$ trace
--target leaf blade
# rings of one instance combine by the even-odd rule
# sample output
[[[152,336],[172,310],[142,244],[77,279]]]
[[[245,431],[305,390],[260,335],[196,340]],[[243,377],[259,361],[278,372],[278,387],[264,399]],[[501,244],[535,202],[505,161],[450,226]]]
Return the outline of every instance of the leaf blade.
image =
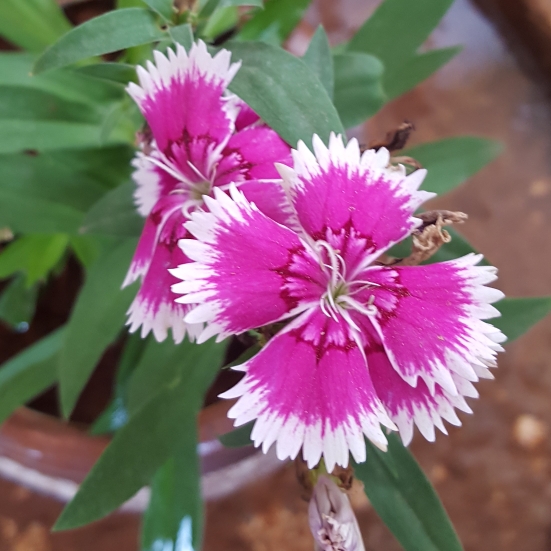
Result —
[[[77,299],[67,325],[67,332],[64,346],[60,354],[58,369],[60,384],[60,397],[62,413],[65,417],[69,416],[89,377],[107,346],[113,342],[123,327],[127,310],[137,290],[136,284],[121,290],[122,282],[127,271],[136,246],[136,240],[128,239],[103,254],[88,271],[84,285]]]
[[[502,331],[508,338],[507,344],[518,338],[528,331],[531,327],[548,315],[551,310],[551,296],[545,296],[541,297],[527,297],[513,298],[509,297],[493,304],[501,312],[501,317],[491,319],[490,323]]]
[[[60,328],[27,348],[0,366],[0,424],[4,422],[15,409],[54,384],[57,378],[56,367],[56,357],[62,345],[65,328]]]
[[[108,12],[90,20],[74,28],[46,50],[33,66],[35,74],[69,65],[88,58],[156,41],[162,39],[165,35],[157,25],[154,17],[150,10],[142,8],[127,8]]]
[[[441,194],[447,193],[472,176],[495,159],[502,151],[501,143],[494,140],[470,136],[447,138],[413,147],[404,151],[403,155],[412,157],[420,162],[427,171],[427,175],[422,185],[422,189]]]
[[[315,132],[326,142],[331,131],[344,135],[344,129],[335,108],[322,84],[303,61],[277,47],[262,43],[242,42],[233,42],[226,46],[232,52],[234,59],[241,59],[244,63],[230,85],[230,89],[242,99],[272,128],[294,148],[300,139],[309,145]]]
[[[366,493],[376,511],[406,551],[462,551],[463,548],[447,515],[436,493],[413,457],[394,435],[388,435],[389,446],[387,452],[381,452],[367,441],[367,461],[361,464],[355,464],[355,474],[364,484]]]
[[[384,105],[385,97],[381,83],[383,72],[383,66],[379,60],[373,56],[368,54],[352,52],[334,55],[335,82],[334,91],[334,103],[345,128],[350,128],[359,124],[377,112]]]

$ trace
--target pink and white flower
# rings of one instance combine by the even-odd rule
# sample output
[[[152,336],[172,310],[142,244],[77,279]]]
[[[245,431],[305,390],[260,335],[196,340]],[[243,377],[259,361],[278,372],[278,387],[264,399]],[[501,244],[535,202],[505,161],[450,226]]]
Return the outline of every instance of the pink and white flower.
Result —
[[[189,307],[174,302],[170,287],[177,281],[167,270],[188,261],[176,242],[188,235],[182,225],[193,210],[203,205],[203,197],[212,193],[215,187],[226,191],[233,182],[269,216],[281,222],[286,222],[288,205],[282,187],[273,183],[280,179],[273,162],[291,162],[290,149],[273,130],[262,124],[257,115],[238,98],[227,91],[227,87],[239,69],[241,63],[231,63],[231,53],[224,49],[212,57],[203,42],[198,41],[188,53],[178,44],[176,51],[168,50],[168,57],[158,52],[154,52],[155,61],[137,69],[139,84],[131,83],[127,89],[140,108],[151,130],[152,139],[134,159],[136,189],[135,198],[139,213],[146,218],[145,227],[123,286],[142,278],[141,288],[129,310],[130,332],[141,328],[142,337],[152,331],[157,340],[164,340],[170,327],[176,342],[180,342],[187,332],[192,339],[200,332],[202,325],[184,323],[183,318]]]
[[[503,297],[500,291],[484,286],[496,279],[496,268],[477,265],[483,257],[471,254],[453,261],[419,266],[386,266],[376,262],[380,255],[410,234],[421,222],[413,216],[416,209],[433,194],[418,190],[427,171],[420,169],[407,176],[404,168],[390,166],[387,150],[361,152],[355,139],[345,147],[340,137],[331,136],[328,148],[314,135],[314,154],[301,142],[293,153],[294,168],[278,165],[300,228],[297,232],[268,218],[237,189],[204,199],[210,212],[195,212],[185,226],[197,240],[184,239],[179,243],[186,255],[195,261],[171,271],[182,282],[173,286],[181,304],[197,304],[184,318],[190,323],[207,323],[197,342],[218,334],[218,339],[283,320],[291,320],[255,357],[235,369],[245,372],[243,379],[222,397],[239,399],[229,412],[237,426],[256,419],[251,439],[265,451],[275,442],[279,458],[296,457],[300,450],[310,469],[323,457],[330,473],[336,464],[347,467],[350,451],[357,462],[365,461],[365,436],[382,449],[386,449],[386,438],[380,426],[399,431],[405,444],[410,442],[415,424],[427,439],[434,440],[434,426],[446,433],[442,419],[459,424],[454,408],[469,412],[464,396],[477,396],[472,382],[489,376],[504,337],[500,331],[481,320],[499,315],[491,303]]]

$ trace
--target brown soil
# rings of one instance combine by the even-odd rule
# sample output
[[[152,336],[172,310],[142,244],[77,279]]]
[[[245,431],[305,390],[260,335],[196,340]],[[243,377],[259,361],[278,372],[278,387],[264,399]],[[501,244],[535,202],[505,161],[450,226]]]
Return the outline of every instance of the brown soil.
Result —
[[[492,28],[466,0],[458,0],[431,40],[431,47],[465,44],[465,50],[444,70],[409,94],[386,107],[365,129],[357,132],[364,142],[378,138],[407,118],[417,125],[412,144],[460,134],[477,134],[500,139],[506,145],[504,154],[460,189],[434,202],[438,207],[467,212],[471,219],[461,230],[500,270],[499,287],[511,296],[551,294],[551,244],[546,222],[551,212],[551,110],[537,83],[525,76]],[[463,428],[450,428],[450,436],[439,435],[435,444],[427,443],[417,434],[411,447],[443,499],[467,551],[551,551],[551,373],[551,319],[547,319],[510,347],[501,357],[495,380],[479,383],[481,398],[470,402],[475,414],[461,416]],[[307,551],[313,547],[307,528],[306,504],[301,500],[291,466],[268,478],[257,482],[232,497],[208,505],[205,551]],[[0,480],[0,551],[137,550],[137,518],[118,514],[83,530],[51,536],[47,532],[62,507],[56,503]],[[335,43],[344,40],[377,3],[373,0],[319,0],[290,44],[300,52],[308,36],[322,19]],[[393,551],[401,549],[356,488],[354,500],[368,551]]]

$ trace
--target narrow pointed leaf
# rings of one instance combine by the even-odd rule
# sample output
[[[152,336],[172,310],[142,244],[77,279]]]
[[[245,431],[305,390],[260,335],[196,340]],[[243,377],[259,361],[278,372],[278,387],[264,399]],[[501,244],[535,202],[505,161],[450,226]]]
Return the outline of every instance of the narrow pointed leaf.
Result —
[[[197,414],[202,404],[202,398],[219,368],[226,344],[212,341],[200,345],[189,345],[190,347],[199,348],[204,356],[189,361],[177,361],[178,369],[174,370],[167,364],[172,357],[167,348],[177,350],[181,347],[168,342],[149,344],[165,354],[157,365],[149,365],[152,371],[156,366],[161,370],[168,369],[171,375],[163,379],[164,383],[156,387],[156,394],[148,394],[148,400],[141,403],[138,409],[131,414],[129,420],[115,435],[111,443],[82,484],[73,501],[68,504],[55,526],[56,530],[71,529],[101,518],[119,506],[153,478],[156,471],[172,456],[185,452],[187,458],[194,457],[196,450],[195,442],[189,439],[194,434]],[[190,469],[189,476],[194,476],[197,483],[194,471]],[[218,355],[218,360],[212,362],[213,356]],[[180,353],[185,360],[185,352]],[[188,478],[189,485],[194,482]]]
[[[506,298],[493,305],[501,312],[501,317],[490,320],[491,324],[499,328],[507,337],[509,343],[521,336],[526,332],[534,325],[549,314],[551,310],[551,296],[539,297]]]
[[[195,411],[199,411],[203,401],[203,397],[212,379],[220,368],[227,343],[216,343],[209,341],[201,345],[194,344],[187,339],[177,346],[169,339],[161,343],[152,340],[148,343],[128,384],[127,399],[128,410],[131,415],[136,411],[154,395],[180,378],[183,372],[189,378],[188,385],[194,389],[193,395],[189,398]]]
[[[170,28],[168,32],[173,41],[183,46],[188,52],[191,48],[194,41],[193,32],[191,25],[186,23],[181,25]]]
[[[321,82],[302,60],[279,48],[262,43],[244,42],[234,42],[226,46],[232,51],[234,60],[242,60],[242,66],[230,85],[230,89],[248,104],[271,127],[286,141],[294,147],[300,139],[311,145],[313,133],[318,134],[324,141],[328,140],[331,131],[344,134],[344,129],[337,112]]]
[[[253,444],[251,437],[252,430],[255,422],[250,422],[226,434],[219,437],[219,441],[226,447],[231,448],[241,447],[251,445]]]
[[[121,286],[136,246],[136,239],[130,239],[102,255],[88,271],[84,285],[78,297],[67,326],[67,332],[64,346],[61,352],[58,368],[60,383],[61,408],[64,416],[68,417],[72,411],[80,394],[107,346],[112,343],[123,328],[127,310],[136,292],[136,284],[121,290]]]
[[[333,59],[327,35],[321,24],[313,35],[308,48],[302,59],[309,67],[318,78],[326,90],[329,97],[332,99],[334,91],[334,76]]]
[[[37,74],[44,71],[66,66],[88,58],[156,41],[164,38],[165,34],[156,23],[154,14],[150,10],[141,8],[128,8],[109,12],[88,21],[71,30],[45,51],[35,64],[33,71]]]
[[[27,121],[34,120],[69,121],[93,124],[98,123],[101,119],[99,111],[89,104],[69,101],[53,93],[34,88],[19,85],[11,86],[0,85],[0,120],[10,119]]]
[[[354,464],[355,474],[364,484],[365,491],[371,503],[379,515],[406,551],[462,551],[463,548],[447,515],[435,491],[412,455],[399,441],[393,433],[388,437],[389,445],[387,453],[382,452],[367,441],[367,461],[361,464]]]
[[[102,139],[101,126],[76,122],[31,120],[17,120],[9,119],[0,121],[0,154],[11,153],[17,153],[28,150],[45,151],[64,149],[83,149],[105,145]],[[112,134],[109,139],[109,144],[122,144],[128,141],[124,135]]]
[[[57,377],[56,368],[56,359],[64,338],[64,328],[55,331],[27,348],[23,351],[0,366],[0,424],[4,422],[15,409],[42,392],[55,383]]]
[[[450,191],[465,181],[495,159],[502,151],[502,144],[494,140],[470,136],[464,136],[444,139],[410,148],[398,154],[409,156],[419,161],[428,172],[421,188],[436,193],[440,195]]]
[[[8,245],[0,254],[0,278],[5,278],[17,272],[25,273],[25,282],[28,287],[41,280],[45,280],[50,271],[55,268],[62,257],[68,245],[68,236],[64,234],[46,235],[31,235],[20,237]]]
[[[459,46],[433,50],[407,58],[403,64],[395,67],[391,67],[384,73],[384,85],[385,91],[389,99],[393,99],[412,89],[426,79],[445,65],[463,49]]]
[[[403,63],[404,58],[410,58],[424,42],[452,4],[453,0],[417,0],[413,2],[409,0],[385,0],[357,32],[351,40],[348,46],[348,50],[369,53],[380,59],[388,70]]]
[[[358,125],[378,111],[384,103],[385,97],[382,86],[383,65],[378,59],[368,54],[351,52],[334,56],[334,71],[335,75],[334,94],[334,102],[345,129]]]
[[[65,33],[71,29],[71,25],[64,15],[60,8],[54,0],[1,0],[0,5],[0,35],[16,45],[29,50],[39,52],[54,42]]]
[[[124,63],[113,63],[101,63],[89,65],[76,69],[76,72],[83,75],[127,85],[128,83],[137,79],[136,72],[136,66]]]
[[[171,21],[176,12],[175,13],[174,2],[173,0],[144,0],[147,5],[157,13],[166,21]]]
[[[36,303],[38,296],[38,285],[33,285],[31,288],[26,285],[25,277],[21,274],[13,278],[12,280],[2,292],[0,296],[0,319],[9,325],[14,331],[21,332],[27,331],[36,309]]]
[[[257,12],[243,27],[238,35],[238,39],[245,40],[251,40],[266,41],[275,44],[281,44],[289,35],[302,19],[305,11],[311,2],[311,0],[267,0],[264,5],[264,9]]]
[[[99,519],[108,514],[134,495],[138,490],[149,482],[157,470],[173,454],[177,431],[186,431],[189,420],[195,421],[191,410],[182,398],[181,386],[163,391],[142,407],[115,435],[111,443],[87,476],[73,500],[67,505],[53,529],[62,530],[75,528]]]
[[[92,207],[86,215],[79,232],[86,234],[99,234],[126,237],[139,236],[143,228],[144,223],[144,219],[138,215],[133,198],[133,194],[135,190],[135,183],[131,181],[121,185],[107,193],[95,204]]]

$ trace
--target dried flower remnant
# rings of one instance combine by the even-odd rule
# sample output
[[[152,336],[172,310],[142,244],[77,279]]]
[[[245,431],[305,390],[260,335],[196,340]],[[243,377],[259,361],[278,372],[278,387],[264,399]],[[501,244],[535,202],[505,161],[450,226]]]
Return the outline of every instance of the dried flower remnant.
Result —
[[[290,149],[275,132],[262,123],[253,111],[238,98],[227,91],[227,87],[239,69],[241,63],[231,63],[229,51],[223,49],[212,57],[203,42],[192,45],[189,55],[179,44],[175,52],[169,49],[167,56],[154,51],[155,63],[137,69],[140,84],[130,83],[127,89],[140,108],[150,127],[138,136],[141,149],[132,163],[135,169],[133,177],[137,185],[135,199],[139,213],[147,219],[124,285],[128,285],[141,277],[141,287],[128,312],[131,332],[141,328],[142,337],[152,331],[158,341],[164,340],[170,328],[175,341],[180,342],[187,333],[192,339],[203,329],[200,324],[186,324],[183,319],[188,307],[175,303],[169,286],[176,281],[167,270],[188,261],[177,245],[178,240],[189,236],[183,225],[193,210],[203,205],[203,197],[212,193],[214,187],[225,190],[233,182],[268,215],[281,222],[286,222],[286,200],[280,186],[273,183],[280,179],[273,162],[290,162]]]
[[[361,152],[355,139],[345,147],[341,138],[332,134],[328,148],[314,135],[314,154],[302,142],[293,153],[294,167],[278,166],[296,215],[296,231],[270,219],[236,189],[204,199],[210,212],[194,212],[186,227],[196,240],[185,239],[180,242],[186,255],[196,261],[171,271],[182,283],[173,286],[183,304],[197,304],[185,318],[190,323],[207,323],[199,343],[216,334],[220,338],[284,320],[289,321],[256,356],[234,369],[245,372],[245,377],[222,397],[239,399],[229,412],[238,426],[256,419],[252,434],[254,443],[265,451],[275,442],[279,458],[296,457],[300,451],[311,469],[323,456],[329,473],[337,465],[348,466],[350,452],[358,463],[366,460],[365,436],[383,450],[388,442],[380,425],[399,431],[404,443],[411,441],[414,424],[428,440],[435,440],[435,427],[446,433],[442,419],[456,425],[461,424],[453,408],[471,412],[464,398],[478,396],[472,383],[489,374],[504,337],[499,330],[481,320],[500,315],[490,304],[503,296],[500,291],[485,286],[496,279],[496,268],[477,265],[483,256],[470,254],[456,260],[419,266],[379,266],[376,259],[424,223],[412,214],[432,194],[418,189],[427,171],[419,170],[407,176],[404,167],[389,166],[388,150]]]
[[[309,523],[315,542],[315,551],[365,551],[357,520],[351,506],[349,499],[329,476],[321,475],[317,480],[309,506]]]

